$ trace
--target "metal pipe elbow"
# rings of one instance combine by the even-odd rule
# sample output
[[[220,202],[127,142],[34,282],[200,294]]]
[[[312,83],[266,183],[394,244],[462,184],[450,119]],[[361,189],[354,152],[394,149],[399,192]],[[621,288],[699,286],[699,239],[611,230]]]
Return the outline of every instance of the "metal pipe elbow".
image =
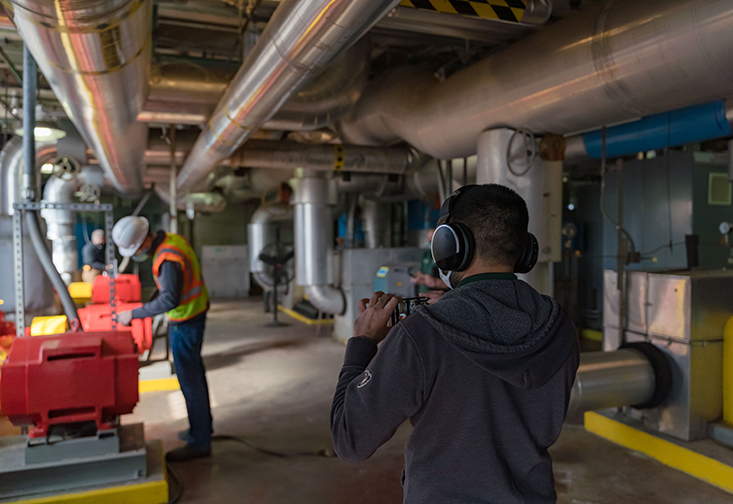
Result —
[[[345,299],[342,291],[335,287],[327,285],[311,285],[305,287],[305,292],[310,303],[319,310],[325,313],[330,313],[338,315],[343,314],[345,310]]]

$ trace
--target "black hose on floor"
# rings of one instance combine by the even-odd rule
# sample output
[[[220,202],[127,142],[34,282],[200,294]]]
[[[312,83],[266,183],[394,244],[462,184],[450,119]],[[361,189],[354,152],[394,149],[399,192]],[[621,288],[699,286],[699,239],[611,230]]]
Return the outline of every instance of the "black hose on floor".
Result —
[[[174,482],[176,490],[175,495],[169,490],[169,495],[172,495],[169,498],[168,504],[176,504],[181,498],[183,494],[184,489],[182,483],[178,477],[168,464],[167,468],[167,472],[169,477],[169,489],[170,487],[170,482]]]
[[[325,457],[327,458],[336,456],[334,450],[326,448],[314,451],[287,453],[273,451],[261,447],[250,441],[245,438],[229,435],[216,435],[212,437],[212,441],[231,441],[239,443],[249,447],[264,454],[280,458],[287,458],[311,456],[318,457]]]
[[[315,451],[286,453],[269,450],[261,447],[250,441],[245,438],[229,435],[217,435],[212,437],[212,442],[217,441],[233,441],[244,445],[264,454],[280,458],[289,458],[310,456],[330,458],[336,456],[335,452],[331,449],[325,448]],[[176,494],[171,494],[168,504],[176,504],[181,498],[183,494],[184,488],[180,480],[177,476],[171,469],[170,465],[166,465],[170,481],[175,483]]]

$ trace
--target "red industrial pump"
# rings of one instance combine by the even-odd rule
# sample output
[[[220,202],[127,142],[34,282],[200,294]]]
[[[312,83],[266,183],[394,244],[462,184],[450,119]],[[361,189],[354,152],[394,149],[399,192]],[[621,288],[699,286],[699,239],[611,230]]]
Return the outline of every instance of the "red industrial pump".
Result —
[[[114,427],[116,416],[131,413],[138,400],[138,358],[130,331],[109,331],[105,332],[74,332],[50,336],[17,338],[7,359],[3,364],[0,386],[2,390],[1,410],[15,426],[34,425],[29,434],[32,439],[47,436],[52,425],[94,421],[100,431]]]

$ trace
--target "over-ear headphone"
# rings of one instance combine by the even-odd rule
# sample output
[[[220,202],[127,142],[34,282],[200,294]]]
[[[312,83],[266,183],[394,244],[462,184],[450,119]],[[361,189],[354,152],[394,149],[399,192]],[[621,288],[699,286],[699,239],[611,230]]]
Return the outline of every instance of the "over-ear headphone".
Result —
[[[459,195],[472,189],[475,185],[469,185],[461,188],[450,195],[442,204],[437,227],[433,235],[431,246],[433,259],[439,269],[446,271],[464,271],[471,265],[475,252],[475,240],[472,232],[464,223],[449,223],[454,204]],[[531,271],[538,261],[539,248],[537,239],[533,234],[528,232],[526,240],[519,258],[514,267],[515,273],[525,274]]]

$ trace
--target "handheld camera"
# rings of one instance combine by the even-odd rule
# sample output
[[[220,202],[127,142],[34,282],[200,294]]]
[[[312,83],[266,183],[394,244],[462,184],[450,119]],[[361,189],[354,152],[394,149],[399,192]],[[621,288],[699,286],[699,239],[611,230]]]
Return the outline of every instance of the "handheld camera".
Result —
[[[424,297],[414,297],[410,298],[403,298],[394,311],[392,315],[392,328],[398,323],[414,312],[417,307],[423,305],[427,305],[429,299]]]

